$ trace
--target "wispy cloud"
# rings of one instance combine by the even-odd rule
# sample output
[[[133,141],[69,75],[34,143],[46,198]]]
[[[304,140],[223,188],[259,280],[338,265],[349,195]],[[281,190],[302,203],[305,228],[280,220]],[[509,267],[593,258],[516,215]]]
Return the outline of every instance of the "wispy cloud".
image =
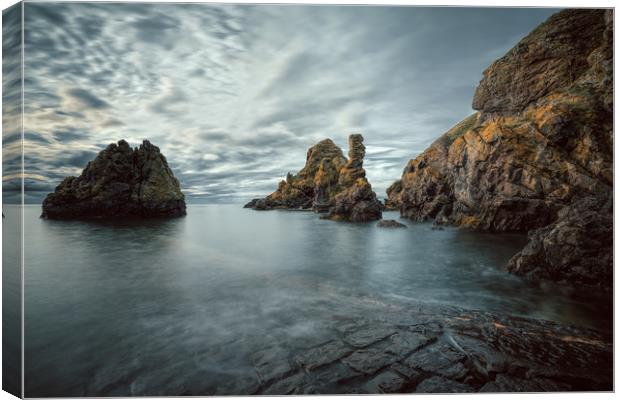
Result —
[[[349,132],[363,132],[368,150],[366,165],[369,179],[380,195],[401,172],[407,160],[425,148],[432,140],[471,112],[471,97],[485,67],[556,10],[544,9],[505,9],[389,7],[292,6],[171,4],[26,3],[25,24],[26,172],[38,177],[30,190],[50,190],[66,175],[79,174],[88,160],[109,143],[124,138],[135,146],[146,137],[161,148],[189,197],[221,202],[267,194],[287,172],[302,168],[307,148],[328,136],[345,149]],[[13,129],[4,137],[6,149],[19,137]]]

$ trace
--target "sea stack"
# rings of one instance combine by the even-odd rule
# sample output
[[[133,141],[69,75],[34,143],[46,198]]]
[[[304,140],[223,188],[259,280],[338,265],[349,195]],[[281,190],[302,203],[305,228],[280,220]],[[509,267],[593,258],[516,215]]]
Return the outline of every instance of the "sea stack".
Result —
[[[381,219],[381,205],[366,178],[363,163],[365,152],[362,135],[354,134],[349,137],[349,160],[344,156],[342,150],[330,139],[325,139],[310,148],[307,153],[305,166],[295,175],[289,173],[286,179],[280,182],[276,191],[262,199],[254,199],[244,207],[258,210],[290,209],[313,210],[320,213],[326,213],[325,218],[329,219],[356,222],[363,222]]]
[[[382,216],[382,206],[377,197],[366,177],[365,171],[363,167],[363,162],[365,155],[365,148],[362,135],[358,134],[352,134],[349,138],[349,159],[346,165],[341,168],[338,179],[338,184],[340,190],[333,199],[332,204],[327,215],[323,218],[334,220],[339,220],[355,222],[361,222],[379,220]]]
[[[530,232],[530,244],[510,262],[509,271],[531,278],[612,287],[613,113],[613,10],[571,9],[553,15],[486,70],[473,98],[473,108],[478,112],[466,118],[438,139],[424,152],[408,163],[400,180],[388,189],[388,205],[399,209],[402,216],[417,221],[432,220],[440,224],[451,224],[472,229],[499,232]]]
[[[42,217],[52,219],[110,218],[115,217],[174,217],[186,215],[186,207],[183,194],[178,181],[169,167],[165,157],[158,148],[146,140],[137,148],[132,149],[125,140],[120,140],[117,144],[113,143],[99,153],[97,157],[87,165],[79,177],[68,177],[51,193],[44,199]]]

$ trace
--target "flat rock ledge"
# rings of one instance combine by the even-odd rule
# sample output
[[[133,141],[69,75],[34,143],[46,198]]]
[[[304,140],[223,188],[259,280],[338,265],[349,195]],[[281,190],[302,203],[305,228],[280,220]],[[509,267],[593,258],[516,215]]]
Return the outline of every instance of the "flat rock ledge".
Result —
[[[262,351],[253,355],[252,359],[257,379],[246,388],[248,394],[280,395],[295,394],[348,394],[417,393],[606,391],[613,390],[612,343],[596,331],[545,321],[501,316],[494,314],[433,305],[419,305],[408,313],[388,314],[379,320],[353,320],[335,329],[333,338],[311,348],[286,351]]]

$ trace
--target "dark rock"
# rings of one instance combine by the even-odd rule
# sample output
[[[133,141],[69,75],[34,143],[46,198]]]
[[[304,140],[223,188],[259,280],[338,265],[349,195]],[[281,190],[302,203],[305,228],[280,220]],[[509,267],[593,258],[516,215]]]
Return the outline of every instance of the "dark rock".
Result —
[[[535,280],[544,279],[556,281],[569,282],[574,284],[599,286],[611,290],[613,283],[613,198],[610,190],[607,197],[587,197],[574,203],[562,211],[557,221],[543,228],[530,232],[529,244],[509,261],[508,271]]]
[[[474,388],[468,385],[451,380],[436,376],[427,379],[421,382],[416,388],[416,393],[466,393],[475,392]]]
[[[403,307],[391,305],[383,310],[381,320],[365,320],[363,325],[352,322],[334,327],[334,339],[317,347],[301,350],[294,358],[303,369],[303,374],[294,368],[289,370],[286,352],[270,349],[259,357],[260,376],[267,375],[267,371],[274,371],[271,376],[281,376],[265,383],[257,393],[265,394],[340,393],[404,393],[412,391],[435,393],[491,391],[574,391],[611,390],[613,386],[613,347],[610,338],[592,330],[541,320],[528,319],[426,304],[413,307],[409,304]],[[364,348],[354,348],[338,338],[342,335],[357,338],[352,342]],[[394,321],[396,333],[390,333],[392,327],[385,324],[384,316]]]
[[[254,199],[253,199],[249,202],[244,205],[244,208],[256,208],[257,204],[261,199],[257,198],[256,198]]]
[[[275,383],[262,392],[262,394],[267,395],[283,395],[298,394],[302,394],[304,387],[308,384],[307,377],[304,373],[298,373]]]
[[[303,368],[308,371],[314,370],[321,366],[329,364],[344,357],[354,351],[339,340],[334,340],[296,357],[296,362]]]
[[[401,223],[394,220],[386,220],[382,219],[377,223],[377,227],[390,228],[407,228],[407,226],[406,225]]]
[[[401,331],[394,335],[390,339],[391,343],[385,350],[385,352],[396,355],[400,358],[406,357],[409,354],[435,341],[437,337],[432,334],[424,334],[413,332]]]
[[[111,144],[98,154],[96,158],[88,164],[79,177],[68,177],[50,194],[44,199],[42,218],[58,219],[116,217],[173,217],[186,215],[184,196],[180,189],[179,183],[170,169],[166,160],[157,147],[146,140],[137,149],[132,149],[126,141],[122,140],[115,144]]]
[[[401,391],[407,382],[403,377],[392,371],[388,370],[381,373],[367,383],[365,386],[368,390],[369,393],[397,393]]]
[[[258,352],[252,355],[251,361],[256,371],[258,378],[261,383],[269,383],[290,376],[295,372],[296,368],[288,363],[288,353],[280,348],[270,348]]]
[[[466,358],[465,355],[447,344],[441,343],[435,346],[426,347],[419,351],[414,353],[410,357],[403,361],[404,364],[412,368],[435,374],[444,376],[451,379],[459,377],[464,374],[465,370],[461,363]]]
[[[361,349],[356,351],[342,360],[343,363],[353,369],[368,375],[373,374],[384,367],[388,366],[399,359],[394,355],[386,352],[380,349],[370,348],[368,349]]]
[[[382,340],[394,334],[396,331],[393,327],[387,326],[372,326],[368,327],[365,327],[348,334],[344,337],[344,341],[356,348],[363,348]]]

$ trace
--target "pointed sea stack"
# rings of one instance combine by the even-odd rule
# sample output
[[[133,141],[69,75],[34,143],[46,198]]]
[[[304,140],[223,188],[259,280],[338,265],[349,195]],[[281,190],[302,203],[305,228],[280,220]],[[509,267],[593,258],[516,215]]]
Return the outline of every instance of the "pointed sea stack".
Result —
[[[186,215],[186,207],[183,194],[178,181],[174,176],[164,156],[157,147],[146,140],[137,149],[132,149],[125,140],[120,140],[117,145],[113,143],[99,153],[97,157],[87,165],[79,177],[68,177],[51,193],[44,199],[42,218],[57,219],[106,218],[113,217],[174,217]]]
[[[276,191],[263,199],[254,199],[245,205],[245,208],[252,208],[258,210],[283,209],[292,209],[311,210],[322,213],[327,212],[326,218],[330,219],[357,222],[376,220],[381,218],[381,205],[366,178],[363,166],[363,160],[365,153],[362,135],[356,134],[350,136],[349,141],[350,148],[348,161],[344,156],[342,150],[330,139],[323,140],[308,150],[305,167],[294,175],[289,173],[286,179],[280,182]]]
[[[408,163],[401,178],[388,189],[388,205],[399,209],[402,216],[416,221],[433,220],[438,223],[494,232],[530,232],[530,244],[512,259],[508,267],[510,271],[536,280],[541,278],[577,284],[590,284],[610,288],[612,284],[613,212],[613,10],[569,9],[553,15],[486,70],[473,98],[473,106],[478,112],[468,117],[434,142],[427,150]]]
[[[341,220],[355,222],[361,222],[379,220],[382,216],[382,205],[378,200],[367,179],[363,165],[363,161],[365,154],[365,148],[362,135],[358,134],[352,134],[349,138],[349,159],[346,165],[340,169],[338,180],[338,185],[341,189],[334,198],[328,213],[324,218],[334,220]]]

